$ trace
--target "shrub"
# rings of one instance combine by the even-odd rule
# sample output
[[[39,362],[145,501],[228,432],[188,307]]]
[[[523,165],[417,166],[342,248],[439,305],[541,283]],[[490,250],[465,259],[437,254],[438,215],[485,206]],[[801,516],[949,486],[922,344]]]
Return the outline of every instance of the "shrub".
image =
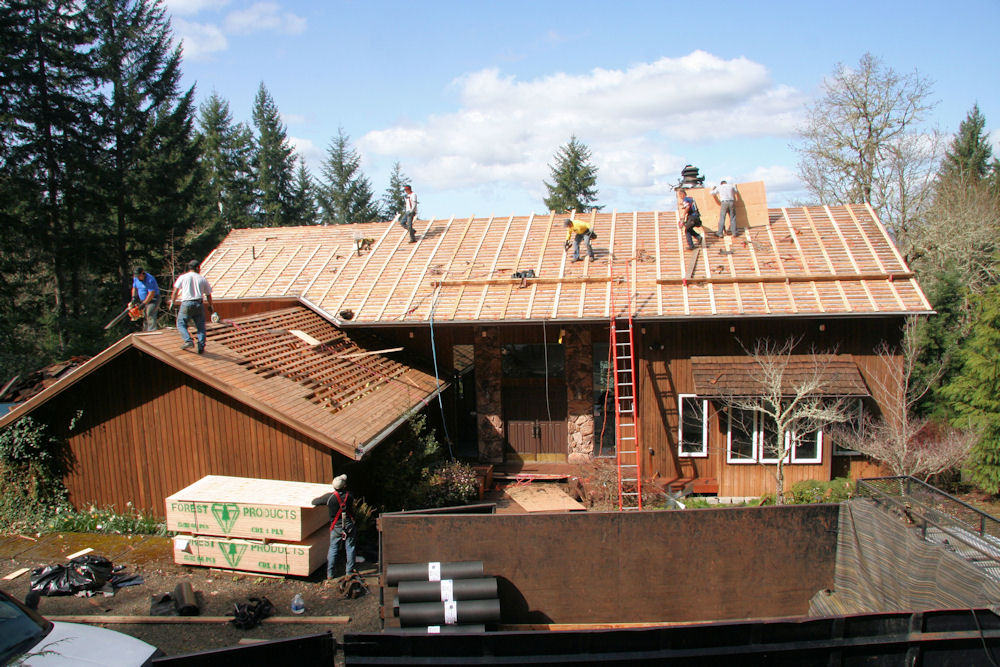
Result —
[[[45,529],[52,532],[77,532],[118,534],[167,535],[166,524],[137,510],[129,502],[124,513],[118,513],[111,507],[97,508],[93,506],[86,510],[58,509],[46,523]]]
[[[28,416],[18,420],[0,432],[0,472],[3,482],[0,492],[0,532],[16,532],[37,530],[58,509],[67,507],[67,493],[62,479],[69,469],[70,459],[65,443],[51,435],[47,426]]]
[[[444,507],[465,504],[478,497],[478,482],[474,469],[468,464],[457,461],[447,461],[440,464],[430,472],[427,481],[428,490],[427,495],[427,501],[430,507]]]
[[[838,503],[853,497],[855,485],[849,478],[837,478],[830,481],[804,480],[794,484],[786,495],[786,502],[793,504],[826,503]]]

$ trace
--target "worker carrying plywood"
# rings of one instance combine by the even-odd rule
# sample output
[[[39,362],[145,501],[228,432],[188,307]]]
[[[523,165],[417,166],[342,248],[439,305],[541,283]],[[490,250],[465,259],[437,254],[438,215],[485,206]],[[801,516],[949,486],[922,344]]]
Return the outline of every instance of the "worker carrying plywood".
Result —
[[[596,234],[592,230],[591,224],[585,221],[573,219],[566,219],[563,224],[567,229],[567,235],[564,247],[568,251],[572,239],[574,252],[572,262],[581,261],[580,252],[580,245],[581,241],[585,241],[588,255],[591,260],[596,259],[591,244],[591,239],[596,238]]]

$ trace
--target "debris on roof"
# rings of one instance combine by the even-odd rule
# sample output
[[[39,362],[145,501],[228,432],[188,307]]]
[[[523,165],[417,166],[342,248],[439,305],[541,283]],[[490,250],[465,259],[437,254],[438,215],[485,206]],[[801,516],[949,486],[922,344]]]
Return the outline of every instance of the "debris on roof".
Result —
[[[55,363],[43,368],[24,375],[18,375],[8,379],[4,385],[0,386],[0,403],[20,403],[29,399],[55,383],[61,378],[69,374],[88,360],[88,356],[74,356],[67,360]]]

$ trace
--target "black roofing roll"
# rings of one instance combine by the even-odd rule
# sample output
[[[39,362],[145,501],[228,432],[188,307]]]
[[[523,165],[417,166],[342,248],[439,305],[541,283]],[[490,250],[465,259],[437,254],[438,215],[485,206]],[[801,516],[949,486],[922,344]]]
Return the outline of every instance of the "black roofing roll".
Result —
[[[466,625],[451,625],[406,627],[387,629],[383,630],[381,634],[450,634],[473,633],[483,633],[487,631],[484,624],[468,624]]]
[[[400,581],[397,590],[399,603],[433,601],[466,600],[484,600],[498,597],[497,581],[495,577],[486,577],[473,579],[448,579],[440,581]]]
[[[496,599],[491,600],[474,600],[443,602],[425,602],[401,603],[399,607],[400,624],[404,627],[488,623],[498,622],[500,618],[500,602]]]
[[[386,566],[386,585],[394,586],[403,581],[438,581],[444,579],[460,579],[479,578],[483,577],[484,569],[482,561],[446,562],[440,562],[418,563],[392,564]]]

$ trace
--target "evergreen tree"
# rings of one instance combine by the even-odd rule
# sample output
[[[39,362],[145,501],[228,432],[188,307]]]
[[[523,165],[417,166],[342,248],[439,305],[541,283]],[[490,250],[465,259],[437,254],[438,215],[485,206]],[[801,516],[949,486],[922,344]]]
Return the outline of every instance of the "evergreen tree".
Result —
[[[242,123],[234,124],[227,101],[214,92],[201,106],[199,124],[202,153],[202,164],[206,174],[208,197],[212,209],[208,214],[209,219],[203,224],[201,233],[208,237],[217,238],[233,229],[253,226],[254,189],[256,178],[253,169],[253,136],[251,130]]]
[[[392,172],[390,174],[389,184],[382,197],[381,204],[381,217],[385,220],[391,220],[405,211],[405,196],[403,192],[403,186],[409,183],[407,177],[402,173],[400,164],[398,161],[394,163]]]
[[[939,173],[939,179],[958,180],[964,182],[978,182],[990,174],[992,151],[988,136],[985,132],[985,118],[976,103],[959,127],[958,133],[953,139],[944,157]]]
[[[351,145],[348,137],[340,127],[337,135],[328,148],[328,157],[322,167],[323,180],[320,185],[318,192],[321,214],[322,224],[338,224],[373,221],[379,217],[369,182],[360,169],[361,158]]]
[[[597,201],[598,192],[596,188],[597,168],[591,164],[591,150],[573,135],[568,143],[556,152],[554,165],[549,165],[552,183],[543,182],[549,194],[543,201],[550,211],[562,212],[572,210],[580,213],[604,208],[593,204]]]
[[[108,275],[116,276],[121,302],[128,301],[132,263],[141,262],[155,275],[162,275],[163,261],[171,253],[172,239],[182,238],[195,223],[197,185],[197,145],[193,143],[194,115],[193,88],[179,95],[181,49],[173,46],[169,22],[161,0],[101,0],[94,2],[98,65],[102,80],[101,126],[107,146],[104,175],[105,198],[108,204],[114,262],[106,267]],[[101,304],[105,315],[110,305]]]
[[[295,159],[294,152],[288,141],[285,126],[281,121],[277,106],[262,82],[256,96],[253,111],[253,121],[258,133],[257,140],[257,149],[254,165],[257,177],[257,200],[256,225],[263,227],[272,227],[288,224],[291,217],[290,204]]]
[[[68,0],[26,0],[0,3],[0,149],[4,176],[0,180],[0,212],[4,230],[0,237],[0,340],[13,355],[3,361],[8,370],[58,357],[82,348],[88,341],[74,334],[73,310],[80,301],[73,297],[86,277],[81,274],[78,250],[85,246],[91,234],[82,221],[92,218],[91,166],[99,160],[98,132],[93,123],[96,75],[93,58],[93,27],[88,5]]]
[[[996,391],[1000,383],[1000,286],[995,286],[974,301],[976,317],[969,335],[965,340],[959,353],[961,370],[943,390],[944,397],[950,401],[955,412],[952,422],[957,428],[973,428],[979,432],[980,440],[974,448],[970,462],[970,471],[976,484],[989,493],[1000,493],[1000,394]]]
[[[303,158],[300,157],[292,188],[290,206],[291,213],[290,224],[301,225],[313,225],[317,224],[319,216],[316,199],[316,186]]]

